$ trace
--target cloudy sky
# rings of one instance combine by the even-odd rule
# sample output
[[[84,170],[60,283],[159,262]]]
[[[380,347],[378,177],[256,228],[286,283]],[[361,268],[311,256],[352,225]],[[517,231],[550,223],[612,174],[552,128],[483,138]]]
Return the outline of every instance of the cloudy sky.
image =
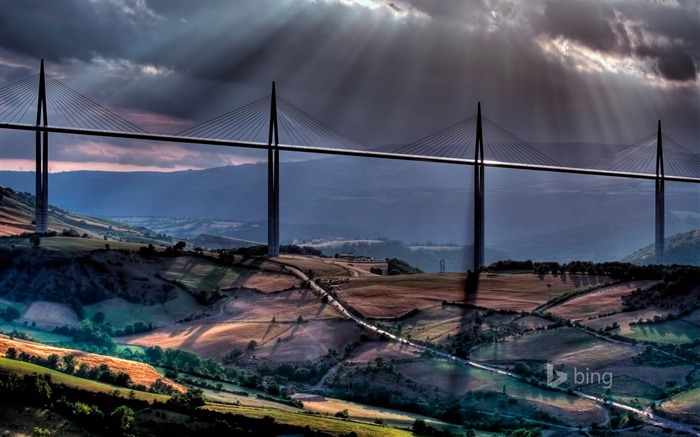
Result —
[[[654,132],[658,118],[663,120],[665,132],[688,149],[700,153],[700,0],[567,1],[423,0],[191,0],[64,0],[58,1],[0,0],[0,86],[4,87],[38,72],[39,58],[45,58],[47,74],[152,133],[174,133],[265,96],[275,79],[280,96],[368,149],[386,144],[409,143],[475,114],[477,101],[481,101],[486,115],[525,141],[630,144]],[[212,147],[109,140],[104,138],[51,135],[51,169],[176,170],[238,164],[262,159],[260,152]],[[2,169],[32,169],[33,135],[1,130]]]

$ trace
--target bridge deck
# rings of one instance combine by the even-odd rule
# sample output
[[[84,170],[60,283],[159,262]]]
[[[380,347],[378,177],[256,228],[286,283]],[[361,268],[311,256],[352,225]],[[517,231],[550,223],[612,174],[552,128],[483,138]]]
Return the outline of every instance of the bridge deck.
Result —
[[[267,150],[269,146],[265,143],[227,140],[173,135],[118,131],[52,126],[37,126],[32,124],[16,123],[0,123],[0,129],[7,129],[35,131],[94,136],[145,140],[178,143],[184,143],[234,147]],[[285,144],[279,144],[278,149],[284,151],[363,157],[385,159],[417,161],[464,165],[474,165],[474,160],[461,158],[440,157],[360,150],[338,149]],[[585,168],[554,166],[494,161],[486,160],[483,165],[490,167],[565,173],[654,180],[658,177],[654,174],[636,173]],[[663,178],[668,181],[695,183],[700,183],[700,178],[667,175]]]

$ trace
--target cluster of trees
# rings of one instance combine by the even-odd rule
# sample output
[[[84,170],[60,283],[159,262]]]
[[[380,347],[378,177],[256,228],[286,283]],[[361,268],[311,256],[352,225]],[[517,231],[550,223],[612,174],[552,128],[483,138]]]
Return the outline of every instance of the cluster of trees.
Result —
[[[16,308],[9,306],[4,309],[0,309],[0,319],[2,319],[6,321],[6,322],[10,322],[20,317],[20,312]]]
[[[12,408],[20,408],[28,405],[47,408],[51,411],[69,419],[73,424],[100,435],[129,435],[137,426],[140,433],[161,437],[176,435],[208,436],[217,435],[256,436],[265,435],[302,435],[310,437],[332,437],[328,433],[313,430],[309,427],[277,423],[273,417],[255,418],[218,412],[199,408],[203,403],[200,391],[195,389],[188,393],[175,395],[167,402],[152,401],[152,404],[131,397],[123,398],[117,393],[100,393],[90,392],[53,383],[48,375],[29,375],[21,376],[14,371],[0,373],[0,392],[8,397],[1,399],[12,399]],[[177,421],[153,420],[152,416],[162,419],[167,417],[166,411],[178,412],[190,418],[186,421]],[[353,431],[340,437],[357,437]],[[37,435],[43,432],[44,428],[37,428]],[[135,415],[134,411],[140,411],[139,416]]]
[[[661,306],[672,306],[680,309],[678,316],[688,314],[697,308],[700,301],[700,296],[695,296],[694,300],[690,294],[700,283],[700,267],[686,266],[653,266],[655,271],[654,277],[648,279],[661,279],[660,283],[648,289],[638,289],[628,295],[622,297],[624,311],[630,311],[645,308],[653,304]]]
[[[66,386],[53,384],[49,375],[28,374],[21,376],[15,372],[11,371],[3,373],[0,379],[0,391],[4,393],[17,402],[39,406],[46,406],[64,416],[71,419],[74,423],[91,430],[102,430],[107,428],[120,433],[127,433],[134,424],[134,409],[124,404],[114,406],[120,400],[114,397],[102,407],[78,400],[76,394],[82,393],[82,397],[94,399],[97,395],[85,396],[85,392],[67,388]],[[145,402],[132,400],[130,403],[145,404]],[[108,414],[104,414],[105,408],[112,410]],[[42,434],[43,429],[39,428],[35,433]],[[103,394],[102,399],[106,398]]]
[[[273,395],[285,395],[278,387],[282,385],[287,385],[291,382],[308,383],[314,384],[326,373],[331,366],[330,362],[324,360],[317,362],[307,362],[302,365],[287,363],[271,364],[266,360],[258,360],[254,371],[243,369],[233,366],[224,367],[217,361],[213,359],[204,360],[197,355],[189,351],[169,348],[164,349],[159,346],[152,346],[144,350],[143,361],[166,368],[171,369],[171,373],[165,376],[173,377],[177,376],[177,371],[207,377],[215,380],[233,382],[248,388],[264,390]],[[244,353],[240,348],[234,348],[224,356],[222,361],[226,364],[232,363]]]
[[[559,274],[568,272],[573,274],[606,275],[616,280],[647,279],[661,279],[668,275],[674,277],[685,276],[694,271],[700,271],[699,267],[670,265],[647,265],[641,266],[623,262],[613,262],[595,263],[587,261],[573,261],[568,263],[548,262],[534,262],[530,260],[521,261],[517,260],[501,260],[490,265],[485,269],[489,271],[522,270],[532,271],[537,274]],[[684,283],[680,283],[678,289],[683,289]]]
[[[388,275],[398,275],[413,274],[424,273],[421,269],[415,267],[400,259],[394,258],[386,259],[388,265],[387,270]]]
[[[63,326],[55,328],[54,332],[66,335],[72,336],[78,347],[93,351],[105,351],[109,354],[113,354],[116,349],[116,344],[109,333],[108,328],[104,325],[95,323],[86,319],[82,319],[78,328]]]
[[[267,245],[254,245],[252,246],[218,250],[220,260],[235,263],[235,254],[247,258],[252,258],[266,256],[268,248]],[[319,250],[309,246],[287,245],[280,245],[280,253],[313,256],[323,256],[323,253]]]
[[[280,245],[280,253],[289,254],[303,255],[312,256],[323,256],[323,252],[315,248],[308,246],[286,245]]]
[[[75,238],[80,237],[85,238],[89,238],[89,236],[87,233],[79,234],[76,230],[72,228],[67,229],[63,228],[61,232],[61,236],[68,237],[73,237]]]
[[[54,353],[45,358],[23,352],[18,352],[14,347],[10,347],[6,352],[6,358],[17,360],[34,364],[81,378],[93,380],[127,388],[144,391],[150,391],[156,393],[169,394],[173,394],[175,391],[172,386],[159,379],[149,387],[141,384],[134,384],[129,374],[123,371],[113,372],[107,364],[103,364],[91,367],[84,363],[78,364],[74,355],[70,354],[62,356]]]

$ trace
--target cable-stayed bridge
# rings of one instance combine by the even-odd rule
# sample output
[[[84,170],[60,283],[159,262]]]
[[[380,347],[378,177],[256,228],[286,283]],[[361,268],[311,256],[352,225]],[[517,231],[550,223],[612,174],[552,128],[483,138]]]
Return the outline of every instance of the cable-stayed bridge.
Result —
[[[570,167],[562,166],[482,114],[480,103],[475,115],[419,140],[389,152],[366,150],[291,103],[277,96],[274,82],[271,94],[220,116],[180,132],[169,135],[150,133],[45,73],[42,59],[39,73],[0,89],[0,128],[36,132],[36,230],[40,233],[48,232],[48,133],[58,133],[259,149],[268,151],[268,256],[279,255],[279,200],[280,194],[279,151],[305,152],[399,160],[409,160],[474,166],[474,248],[472,268],[476,271],[483,265],[484,237],[485,167],[494,167],[654,180],[656,184],[656,263],[664,263],[664,181],[700,183],[700,158],[663,133],[660,120],[656,132],[589,167]]]

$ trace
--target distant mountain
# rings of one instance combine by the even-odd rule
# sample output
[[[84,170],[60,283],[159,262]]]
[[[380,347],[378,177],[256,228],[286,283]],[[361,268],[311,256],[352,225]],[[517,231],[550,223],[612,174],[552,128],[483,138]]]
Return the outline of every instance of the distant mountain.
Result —
[[[472,170],[469,166],[347,157],[333,157],[313,160],[281,163],[281,241],[342,238],[349,239],[382,237],[411,244],[431,242],[463,245],[472,243]],[[654,240],[654,185],[651,181],[502,169],[486,168],[486,243],[493,253],[520,259],[567,261],[574,259],[617,260]],[[193,225],[185,236],[166,229],[151,229],[178,237],[196,238],[201,233],[251,241],[267,241],[267,165],[260,163],[172,173],[142,172],[124,173],[85,171],[54,173],[49,176],[51,203],[72,211],[110,218],[156,217],[187,218],[196,221],[235,221],[252,224],[227,233],[214,231],[219,224]],[[700,195],[695,184],[668,183],[666,187],[667,233],[677,233],[700,228]],[[34,174],[30,172],[0,172],[0,182],[21,191],[33,191]]]
[[[84,235],[93,238],[102,238],[105,234],[140,235],[145,230],[123,225],[112,220],[97,218],[71,212],[49,205],[49,230],[61,234],[64,230],[76,232],[72,235]],[[19,192],[7,187],[0,186],[0,236],[18,235],[25,233],[33,233],[35,229],[34,221],[35,217],[34,207],[35,203],[35,196],[25,192]]]
[[[681,233],[672,236],[665,239],[664,250],[665,262],[668,264],[676,264],[700,266],[700,229],[687,232]],[[655,263],[655,245],[652,244],[639,250],[624,258],[623,261],[641,265],[651,264]]]

